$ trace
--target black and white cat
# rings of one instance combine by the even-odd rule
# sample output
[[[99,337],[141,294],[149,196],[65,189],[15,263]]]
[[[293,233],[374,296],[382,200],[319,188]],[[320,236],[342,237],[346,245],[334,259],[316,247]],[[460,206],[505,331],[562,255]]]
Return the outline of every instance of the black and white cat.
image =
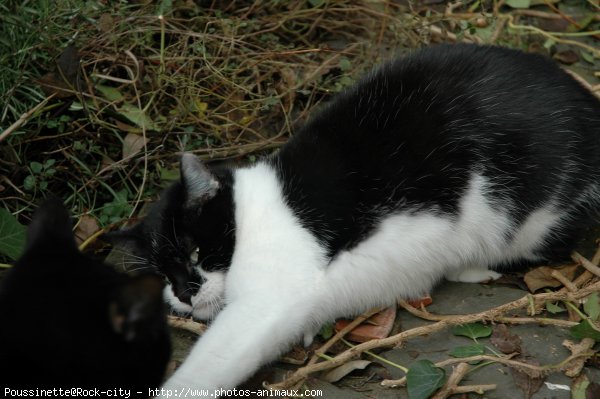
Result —
[[[473,282],[488,279],[525,262],[546,260],[572,247],[578,228],[589,220],[600,200],[600,101],[546,58],[509,49],[469,45],[444,45],[422,50],[383,65],[316,113],[279,152],[244,168],[210,169],[192,155],[184,154],[181,160],[182,181],[169,187],[142,223],[122,235],[136,241],[138,250],[172,282],[164,293],[174,309],[215,320],[165,387],[233,388],[304,336],[310,336],[323,322],[426,293],[443,278]]]
[[[161,280],[154,275],[132,277],[118,273],[114,269],[79,252],[74,239],[70,217],[59,199],[52,199],[44,203],[37,211],[27,233],[26,251],[0,283],[0,379],[3,391],[8,389],[63,388],[139,390],[149,395],[148,389],[157,387],[161,384],[170,354],[170,341],[162,296],[163,286]]]

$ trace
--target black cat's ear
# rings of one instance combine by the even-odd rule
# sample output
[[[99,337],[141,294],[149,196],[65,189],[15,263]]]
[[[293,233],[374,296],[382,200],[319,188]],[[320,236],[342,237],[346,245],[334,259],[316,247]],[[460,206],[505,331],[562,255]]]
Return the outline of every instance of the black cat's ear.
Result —
[[[114,332],[122,336],[124,340],[129,342],[138,341],[144,337],[149,337],[149,331],[158,331],[164,326],[165,320],[165,309],[162,295],[163,287],[163,281],[156,275],[145,274],[139,276],[133,277],[119,288],[109,306],[109,319]]]
[[[67,210],[60,199],[56,198],[50,198],[43,203],[36,211],[30,224],[27,229],[26,244],[25,250],[29,251],[33,250],[40,251],[44,250],[57,251],[73,250],[77,251],[77,247],[72,229],[73,227],[71,218]]]
[[[201,161],[197,157],[190,153],[184,153],[181,158],[180,169],[181,167],[181,180],[186,192],[186,205],[192,205],[202,203],[215,196],[219,188],[219,183],[217,179]]]
[[[144,240],[142,223],[138,223],[132,227],[124,228],[126,229],[112,231],[102,234],[101,239],[115,247],[130,250],[137,253],[143,251],[147,240]]]

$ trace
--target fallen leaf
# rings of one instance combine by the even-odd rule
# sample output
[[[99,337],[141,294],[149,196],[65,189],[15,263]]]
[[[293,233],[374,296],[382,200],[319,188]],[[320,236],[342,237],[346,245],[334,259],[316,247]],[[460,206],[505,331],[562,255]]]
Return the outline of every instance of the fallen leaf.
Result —
[[[600,313],[600,299],[598,293],[594,292],[586,298],[583,306],[585,313],[589,316],[592,321],[598,320]]]
[[[567,20],[562,18],[558,19],[548,19],[542,18],[537,20],[539,28],[544,30],[556,32],[565,32],[571,24]]]
[[[375,339],[385,338],[390,334],[396,317],[396,307],[389,307],[376,314],[352,330],[345,336],[350,340],[356,342],[364,342]],[[335,327],[336,333],[348,325],[352,321],[345,319],[341,319],[336,322]]]
[[[492,334],[492,328],[488,326],[484,325],[480,323],[469,323],[467,324],[454,326],[452,330],[452,334],[458,336],[464,336],[472,339],[488,337]]]
[[[521,338],[516,335],[510,334],[506,325],[502,324],[498,324],[494,326],[490,341],[494,346],[498,348],[501,352],[507,354],[517,352],[521,353]]]
[[[572,280],[574,277],[579,265],[575,264],[576,265],[567,265],[559,267],[553,267],[543,266],[536,268],[525,274],[524,280],[527,285],[530,292],[534,292],[539,289],[546,287],[558,287],[562,285],[560,282],[552,277],[551,273],[556,270],[563,274],[567,279]]]
[[[475,356],[484,354],[485,350],[484,345],[480,344],[475,344],[471,345],[454,347],[449,353],[449,355],[454,357],[461,358]]]
[[[545,305],[547,311],[553,314],[561,313],[567,311],[566,309],[554,303],[546,301]]]
[[[531,4],[531,0],[505,0],[505,4],[513,8],[520,8],[524,9],[529,8]]]
[[[346,363],[340,366],[335,368],[328,372],[324,376],[320,377],[325,381],[332,383],[338,381],[353,371],[366,368],[369,364],[373,363],[371,361],[363,360],[355,360]]]
[[[121,92],[116,88],[109,86],[103,85],[99,85],[99,84],[94,87],[98,92],[100,92],[105,99],[111,102],[120,102],[124,100],[125,98]]]
[[[430,360],[418,360],[412,364],[407,373],[407,388],[409,399],[427,399],[434,392],[444,385],[446,378],[444,369],[438,368]]]
[[[407,302],[407,303],[415,308],[420,309],[423,305],[424,307],[429,306],[433,302],[431,297],[432,296],[428,295],[420,298],[408,301]]]
[[[67,98],[75,95],[74,90],[78,90],[81,83],[81,79],[79,75],[80,59],[76,46],[70,45],[61,53],[56,62],[56,71],[50,72],[41,77],[37,82],[47,96],[53,94],[58,98]]]
[[[13,260],[15,260],[20,256],[24,249],[25,245],[26,227],[20,224],[18,220],[7,210],[3,208],[0,208],[0,254],[6,255]]]
[[[143,149],[146,143],[147,145],[148,139],[140,135],[133,133],[128,133],[125,137],[123,141],[122,150],[122,158],[124,159],[134,155],[138,153]]]
[[[563,64],[570,65],[571,65],[579,61],[579,57],[577,53],[575,51],[571,50],[563,50],[565,51],[560,51],[554,54],[553,58]]]
[[[595,382],[591,382],[588,386],[585,392],[586,396],[585,395],[585,399],[596,399],[600,398],[600,384],[599,384]]]
[[[510,371],[513,378],[517,387],[523,391],[526,399],[530,399],[541,387],[544,383],[545,377],[534,378],[518,370],[511,368]],[[529,364],[539,365],[539,363],[532,361],[528,361]],[[524,360],[520,359],[521,363]]]
[[[90,215],[83,215],[79,220],[75,232],[75,236],[76,242],[78,246],[95,233],[100,229],[96,219]]]
[[[296,345],[286,354],[279,359],[284,363],[295,365],[303,365],[306,361],[308,359],[308,355],[306,349],[298,345]]]
[[[159,130],[157,126],[153,120],[141,109],[129,103],[125,103],[116,111],[120,114],[138,126],[150,130],[158,131]]]
[[[593,338],[596,342],[600,342],[600,329],[591,323],[587,319],[574,326],[570,328],[570,332],[573,337],[580,339],[587,338]]]

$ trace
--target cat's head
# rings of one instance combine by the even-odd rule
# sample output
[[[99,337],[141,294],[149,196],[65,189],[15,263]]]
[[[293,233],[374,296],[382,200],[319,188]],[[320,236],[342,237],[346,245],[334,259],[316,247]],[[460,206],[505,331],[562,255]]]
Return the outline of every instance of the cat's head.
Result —
[[[170,343],[164,305],[162,298],[162,281],[154,275],[131,276],[119,273],[114,268],[80,252],[75,244],[71,220],[61,201],[53,199],[46,202],[37,210],[27,232],[25,252],[0,282],[0,375],[6,386],[55,386],[68,384],[72,386],[149,388],[160,386],[170,354]]]
[[[167,285],[164,291],[164,297],[176,312],[186,314],[191,314],[197,319],[208,320],[214,317],[222,307],[226,273],[229,267],[233,250],[235,236],[233,215],[232,182],[231,171],[227,169],[211,170],[192,154],[183,154],[180,165],[181,178],[162,193],[159,200],[151,206],[143,220],[132,228],[120,231],[110,235],[108,239],[117,244],[125,242],[125,247],[139,264],[135,267],[149,268],[163,275],[166,279]]]

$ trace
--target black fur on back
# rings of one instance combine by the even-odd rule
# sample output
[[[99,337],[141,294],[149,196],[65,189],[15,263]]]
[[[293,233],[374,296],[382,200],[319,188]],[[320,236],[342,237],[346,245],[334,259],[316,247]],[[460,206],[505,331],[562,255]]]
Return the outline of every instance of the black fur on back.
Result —
[[[546,202],[552,194],[557,194],[560,210],[589,207],[589,201],[575,204],[572,196],[598,184],[600,163],[600,102],[552,61],[541,56],[499,47],[468,45],[441,45],[418,51],[383,65],[322,109],[272,158],[285,185],[285,197],[303,223],[325,243],[331,256],[356,245],[374,229],[381,218],[394,212],[425,209],[452,217],[457,214],[459,202],[473,172],[482,173],[493,185],[488,194],[490,202],[508,206],[516,229],[530,212]],[[588,217],[580,210],[572,212],[570,225],[574,226]],[[566,239],[572,232],[565,230],[560,239]]]

